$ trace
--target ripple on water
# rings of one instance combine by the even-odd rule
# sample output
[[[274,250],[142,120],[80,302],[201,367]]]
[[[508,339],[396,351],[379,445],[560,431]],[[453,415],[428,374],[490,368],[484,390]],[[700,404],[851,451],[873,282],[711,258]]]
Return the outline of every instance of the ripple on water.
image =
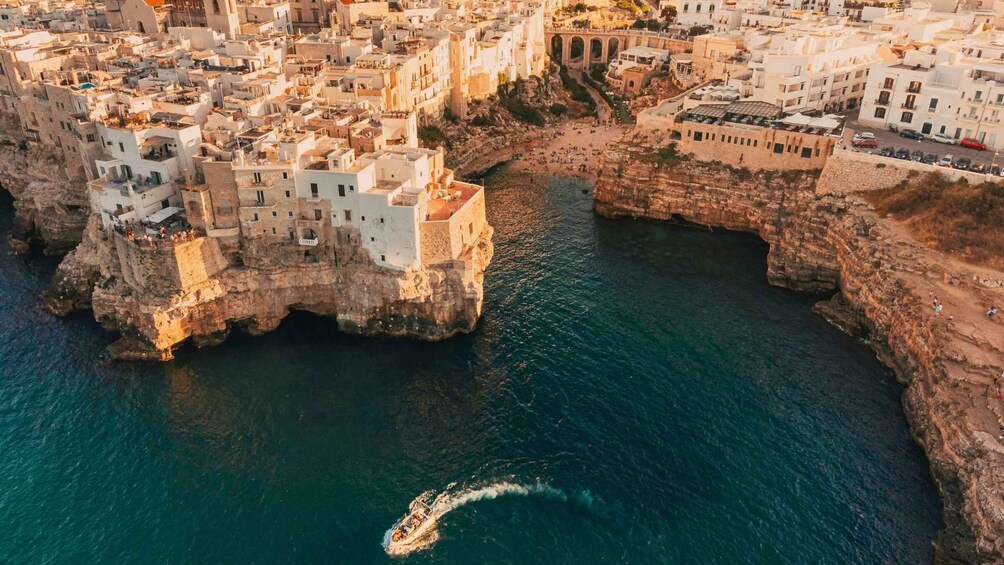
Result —
[[[445,516],[435,546],[406,558],[415,563],[768,562],[928,562],[939,506],[921,453],[909,438],[899,402],[900,388],[868,350],[810,314],[812,299],[768,286],[764,274],[765,246],[749,236],[688,230],[656,223],[597,219],[575,181],[501,173],[488,179],[490,220],[496,229],[496,256],[486,276],[485,313],[475,333],[437,344],[341,336],[329,320],[294,314],[275,333],[259,338],[235,335],[219,348],[183,351],[165,366],[97,363],[106,338],[86,316],[57,321],[38,308],[36,297],[55,267],[52,261],[0,253],[0,304],[9,315],[0,339],[0,562],[388,562],[379,542],[417,494],[453,483],[473,490],[497,483],[548,486],[564,493],[589,493],[593,504],[543,497],[503,497],[471,501]],[[0,231],[10,231],[11,213],[0,214]]]

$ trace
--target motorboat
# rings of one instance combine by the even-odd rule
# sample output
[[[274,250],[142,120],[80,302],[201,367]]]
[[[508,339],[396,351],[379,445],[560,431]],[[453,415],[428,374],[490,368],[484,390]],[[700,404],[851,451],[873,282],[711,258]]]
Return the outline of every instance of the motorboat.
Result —
[[[434,507],[439,500],[438,496],[431,504],[427,502],[428,497],[418,497],[409,506],[408,513],[392,527],[385,539],[384,547],[386,552],[391,555],[397,555],[409,553],[424,546],[424,541],[436,531],[438,517],[434,511]]]

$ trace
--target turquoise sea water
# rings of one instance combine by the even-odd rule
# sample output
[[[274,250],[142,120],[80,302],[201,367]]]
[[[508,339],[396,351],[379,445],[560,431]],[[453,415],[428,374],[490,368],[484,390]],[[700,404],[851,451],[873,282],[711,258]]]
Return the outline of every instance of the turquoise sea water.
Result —
[[[59,321],[41,311],[36,298],[55,266],[51,259],[15,257],[0,243],[0,304],[7,318],[0,328],[0,563],[389,563],[379,542],[414,497],[431,488],[486,494],[444,515],[437,544],[403,559],[409,563],[918,563],[928,562],[940,508],[922,453],[910,440],[900,404],[901,388],[865,345],[845,336],[809,311],[814,298],[771,287],[765,281],[765,245],[746,235],[695,231],[649,222],[605,220],[592,215],[589,197],[568,180],[496,175],[489,180],[490,217],[496,229],[496,256],[487,276],[485,314],[476,333],[437,344],[341,336],[332,322],[307,315],[292,315],[275,333],[259,338],[236,335],[217,349],[182,349],[175,361],[164,365],[102,364],[98,357],[108,339],[87,315]],[[8,232],[12,215],[8,198],[0,202],[0,230]]]

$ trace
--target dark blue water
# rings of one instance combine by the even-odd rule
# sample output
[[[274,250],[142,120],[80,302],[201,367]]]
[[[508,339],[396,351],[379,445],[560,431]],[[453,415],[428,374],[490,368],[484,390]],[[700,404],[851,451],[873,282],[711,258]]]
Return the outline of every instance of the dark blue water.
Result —
[[[275,333],[258,339],[238,335],[214,350],[182,349],[176,361],[163,365],[100,364],[97,359],[108,339],[86,315],[61,321],[40,311],[36,298],[52,271],[53,261],[0,253],[0,304],[7,316],[0,328],[0,563],[377,563],[390,561],[380,546],[381,537],[419,493],[455,482],[456,494],[503,483],[534,486],[538,493],[471,502],[443,516],[438,544],[405,560],[414,563],[916,563],[928,562],[940,508],[922,453],[910,440],[900,405],[901,388],[866,348],[810,313],[812,298],[767,286],[764,245],[752,237],[688,230],[650,222],[611,221],[593,217],[589,197],[565,180],[500,175],[490,179],[489,212],[496,231],[496,256],[487,276],[485,314],[475,334],[435,344],[341,336],[329,320],[293,315]],[[0,202],[0,231],[10,230],[10,199]]]

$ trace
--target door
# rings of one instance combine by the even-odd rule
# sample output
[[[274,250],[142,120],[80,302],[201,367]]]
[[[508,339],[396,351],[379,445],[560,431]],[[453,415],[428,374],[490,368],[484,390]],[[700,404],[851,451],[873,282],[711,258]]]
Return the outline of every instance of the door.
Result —
[[[931,133],[933,126],[934,125],[928,122],[925,122],[922,126],[921,134],[928,135]]]

